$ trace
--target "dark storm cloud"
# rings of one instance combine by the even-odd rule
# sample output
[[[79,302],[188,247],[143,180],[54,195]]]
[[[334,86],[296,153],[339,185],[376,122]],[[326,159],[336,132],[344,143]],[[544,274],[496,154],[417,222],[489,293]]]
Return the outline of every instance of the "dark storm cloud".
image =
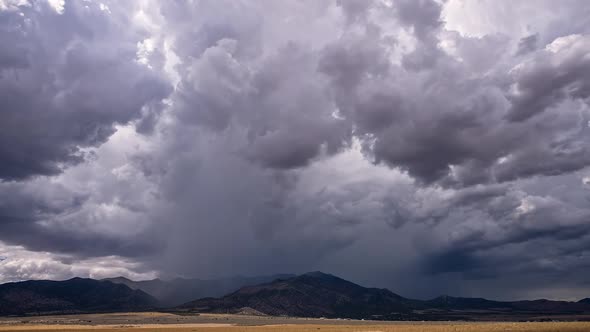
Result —
[[[456,1],[186,1],[106,2],[107,7],[91,2],[67,1],[62,15],[44,2],[0,12],[0,37],[15,46],[0,49],[1,158],[0,183],[0,240],[33,251],[46,251],[66,256],[72,265],[111,255],[137,262],[136,271],[158,270],[162,275],[202,277],[304,271],[323,269],[373,285],[407,289],[407,295],[431,296],[446,290],[461,295],[529,294],[512,292],[541,289],[545,280],[559,287],[567,286],[559,275],[581,289],[581,278],[570,278],[569,270],[584,275],[589,264],[588,229],[589,106],[588,43],[584,1],[574,10],[545,1],[531,9],[529,2],[515,2],[514,19],[503,18],[505,4],[484,1],[465,5],[461,17],[488,15],[494,23],[487,34],[485,20],[445,22]],[[546,24],[528,14],[533,11],[558,14]]]
[[[424,239],[426,256],[421,266],[429,273],[437,274],[455,273],[469,279],[492,279],[502,276],[534,274],[538,278],[547,278],[566,269],[573,274],[585,274],[588,268],[584,258],[588,251],[588,246],[580,246],[590,235],[590,228],[587,221],[590,216],[590,211],[587,207],[587,201],[563,201],[557,198],[563,195],[537,196],[520,191],[510,190],[505,195],[483,200],[484,204],[474,209],[453,210],[449,215],[449,219],[443,221],[433,229],[434,233]],[[548,179],[540,182],[542,186],[563,182],[569,183],[573,180],[563,176],[558,179]],[[436,232],[453,227],[450,220],[457,220],[454,233],[447,237],[441,236]],[[560,187],[557,191],[568,190]]]
[[[217,41],[203,51],[185,58],[187,75],[183,76],[177,95],[181,119],[218,132],[225,131],[229,126],[245,128],[250,144],[241,152],[247,158],[268,168],[287,169],[305,166],[323,151],[333,154],[346,145],[350,137],[350,124],[333,116],[335,110],[329,98],[323,78],[316,72],[317,56],[296,42],[289,42],[265,56],[254,59],[240,51],[244,44],[248,44],[257,35],[239,36],[229,33],[217,36]],[[194,36],[208,33],[210,26],[204,26],[197,31],[184,32]]]
[[[22,221],[24,220],[9,220],[0,225],[0,229],[3,233],[2,238],[6,244],[10,244],[23,246],[32,251],[49,252],[60,254],[61,253],[71,255],[78,258],[96,257],[116,255],[126,257],[139,257],[152,255],[161,249],[161,246],[146,239],[152,234],[137,234],[142,240],[136,241],[114,235],[106,235],[69,229],[68,228],[62,229],[56,226],[50,227],[45,227],[37,223]]]
[[[125,256],[132,256],[145,255],[157,249],[158,243],[148,239],[152,235],[145,233],[134,241],[116,232],[104,234],[93,229],[91,224],[84,225],[75,219],[82,218],[89,221],[96,212],[89,214],[82,213],[90,198],[86,193],[73,192],[62,185],[41,181],[30,183],[21,183],[9,182],[0,184],[0,239],[6,243],[24,246],[31,250],[74,254],[82,256],[95,257],[115,253]]]
[[[440,16],[442,7],[438,2],[427,0],[419,0],[415,1],[405,0],[395,1],[394,4],[402,24],[412,27],[414,35],[421,40],[428,38],[431,38],[431,34],[435,31],[443,24]]]
[[[523,55],[533,51],[537,49],[539,36],[538,34],[534,34],[529,36],[521,38],[518,44],[518,49],[517,47],[516,55]]]
[[[6,180],[22,179],[35,175],[51,175],[59,173],[68,165],[79,163],[85,158],[80,148],[96,146],[106,141],[114,131],[114,124],[125,124],[131,120],[140,118],[142,107],[156,106],[169,91],[167,83],[156,73],[136,61],[136,44],[143,39],[140,32],[129,28],[131,20],[115,8],[113,13],[100,9],[97,3],[67,2],[61,14],[42,1],[36,1],[31,4],[0,12],[0,43],[5,46],[0,49],[0,107],[2,119],[0,126],[0,152],[2,159],[0,166],[0,178]]]
[[[341,7],[346,19],[348,24],[357,23],[362,23],[366,22],[367,14],[370,8],[374,3],[370,1],[356,0],[338,0],[337,5]]]
[[[44,216],[59,214],[68,210],[76,208],[82,205],[86,197],[79,195],[73,195],[61,186],[52,187],[45,191],[36,190],[30,186],[26,186],[13,183],[2,184],[2,191],[0,191],[0,224],[21,222],[28,223]]]
[[[590,50],[590,43],[588,36],[576,35],[565,36],[554,41],[543,50],[539,52],[528,62],[513,70],[515,78],[514,90],[510,96],[512,105],[507,118],[512,121],[524,121],[567,99],[577,99],[586,100],[590,95],[590,59],[586,56]]]
[[[487,60],[480,50],[499,47],[508,51],[506,38],[490,38],[474,41],[455,36],[454,47],[461,60],[451,57],[440,49],[439,23],[440,6],[412,2],[412,6],[403,3],[398,10],[403,22],[412,22],[417,40],[416,49],[402,58],[403,68],[392,66],[386,59],[391,58],[394,47],[381,31],[369,30],[357,38],[353,47],[349,38],[341,38],[325,51],[319,69],[330,77],[339,108],[366,138],[367,153],[377,161],[407,170],[409,174],[427,184],[436,182],[440,184],[465,186],[479,183],[500,182],[537,175],[554,175],[578,170],[588,165],[587,134],[587,112],[583,107],[575,107],[575,99],[585,101],[587,88],[586,59],[581,57],[587,46],[584,36],[571,36],[556,40],[545,49],[530,53],[527,57],[499,62],[492,57]],[[547,113],[541,118],[521,117],[521,114]],[[481,71],[482,75],[472,75],[474,69]],[[558,47],[564,52],[550,51]],[[570,103],[559,108],[561,102]]]
[[[143,30],[131,27],[131,19],[125,12],[133,6],[109,9],[96,3],[67,2],[63,8],[55,7],[44,1],[13,3],[9,1],[0,3],[0,42],[7,47],[0,47],[0,238],[3,243],[22,246],[35,251],[72,254],[83,258],[117,254],[129,256],[143,255],[154,250],[155,242],[132,241],[119,231],[106,232],[93,228],[93,223],[106,221],[94,203],[96,193],[91,190],[74,190],[66,184],[39,176],[58,174],[72,165],[94,160],[94,152],[85,149],[103,144],[115,131],[114,127],[159,111],[161,100],[171,89],[160,73],[140,63],[137,54],[137,43],[147,36]],[[86,177],[85,187],[90,188],[93,182]]]

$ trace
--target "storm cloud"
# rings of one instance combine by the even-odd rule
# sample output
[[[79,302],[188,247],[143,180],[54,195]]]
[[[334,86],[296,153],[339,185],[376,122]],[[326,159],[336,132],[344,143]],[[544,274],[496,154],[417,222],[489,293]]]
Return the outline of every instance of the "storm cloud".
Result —
[[[0,178],[6,180],[18,180],[37,175],[55,175],[69,165],[82,162],[85,157],[83,149],[104,143],[114,131],[114,125],[127,123],[131,120],[141,118],[143,112],[152,107],[157,107],[170,90],[169,83],[162,80],[159,74],[137,61],[137,43],[143,40],[141,29],[134,29],[130,17],[121,14],[130,8],[114,8],[114,13],[103,4],[88,2],[65,2],[63,7],[55,8],[43,1],[23,2],[17,6],[8,1],[0,15],[0,39],[3,46],[0,52],[0,106],[2,113],[0,136],[2,160],[0,168]]]
[[[0,280],[124,275],[135,278],[190,276],[206,278],[240,274],[255,275],[323,270],[372,286],[387,287],[406,296],[429,297],[445,293],[506,299],[538,296],[569,299],[588,297],[588,283],[581,277],[590,271],[590,127],[590,5],[585,1],[518,1],[509,3],[500,1],[287,1],[28,1],[0,0],[0,159]]]

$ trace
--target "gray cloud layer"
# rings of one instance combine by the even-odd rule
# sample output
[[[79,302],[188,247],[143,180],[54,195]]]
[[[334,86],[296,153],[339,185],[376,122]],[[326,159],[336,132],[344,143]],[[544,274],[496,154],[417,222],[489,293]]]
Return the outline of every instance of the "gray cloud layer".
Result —
[[[105,270],[117,274],[212,276],[326,270],[372,285],[389,287],[406,295],[426,297],[444,293],[505,298],[543,296],[569,298],[588,296],[587,283],[580,277],[588,273],[589,202],[590,40],[587,1],[516,2],[508,17],[502,2],[420,1],[153,1],[121,2],[65,1],[63,8],[43,1],[19,2],[0,0],[0,42],[11,47],[0,47],[0,240],[19,252],[0,263],[4,279],[40,276],[68,276],[74,274],[105,275],[87,267],[96,260],[113,262]],[[26,265],[40,250],[51,256],[39,256],[39,263]],[[64,269],[64,262],[81,268]]]
[[[154,72],[136,61],[136,43],[141,40],[142,32],[132,29],[131,18],[124,16],[127,8],[112,13],[100,9],[97,3],[68,1],[61,15],[43,1],[35,1],[29,6],[24,5],[12,10],[5,10],[0,13],[0,37],[4,46],[0,52],[0,105],[2,116],[0,135],[2,162],[0,168],[0,178],[5,180],[22,179],[36,175],[53,175],[59,173],[64,167],[84,161],[84,154],[81,148],[95,146],[105,142],[114,131],[114,124],[123,124],[141,117],[143,108],[156,107],[170,90],[169,85]]]

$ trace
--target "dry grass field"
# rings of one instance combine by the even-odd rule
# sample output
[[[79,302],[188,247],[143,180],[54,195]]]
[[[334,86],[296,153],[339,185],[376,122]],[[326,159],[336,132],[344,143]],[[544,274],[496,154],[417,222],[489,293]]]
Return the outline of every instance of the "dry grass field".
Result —
[[[28,318],[0,318],[0,332],[9,331],[55,331],[130,332],[134,331],[149,332],[289,332],[425,332],[497,332],[504,331],[527,332],[590,332],[590,322],[500,323],[424,322],[409,323],[405,322],[377,322],[334,320],[302,319],[220,315],[180,316],[158,313],[127,313],[123,314],[51,316]]]
[[[590,323],[549,323],[482,323],[448,324],[426,323],[404,324],[374,325],[327,325],[321,324],[301,325],[232,326],[209,324],[167,324],[159,325],[151,324],[127,326],[119,325],[99,325],[95,326],[85,325],[48,325],[0,327],[0,331],[17,331],[21,332],[28,331],[72,331],[113,332],[117,331],[126,332],[136,331],[147,332],[187,332],[191,331],[206,332],[335,332],[345,331],[356,332],[488,332],[510,331],[529,332],[590,332]]]

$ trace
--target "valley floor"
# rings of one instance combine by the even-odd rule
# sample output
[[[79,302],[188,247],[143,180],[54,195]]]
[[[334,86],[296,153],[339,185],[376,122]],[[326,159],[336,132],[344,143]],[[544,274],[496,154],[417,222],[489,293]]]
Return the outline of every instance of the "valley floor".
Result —
[[[6,318],[0,318],[0,331],[57,331],[128,332],[132,331],[151,332],[187,332],[191,331],[206,332],[324,332],[446,332],[498,332],[503,331],[526,332],[590,332],[590,322],[566,322],[494,323],[438,322],[383,322],[367,321],[289,318],[227,315],[212,315],[208,314],[184,316],[162,313],[119,313],[117,314],[95,314]]]

